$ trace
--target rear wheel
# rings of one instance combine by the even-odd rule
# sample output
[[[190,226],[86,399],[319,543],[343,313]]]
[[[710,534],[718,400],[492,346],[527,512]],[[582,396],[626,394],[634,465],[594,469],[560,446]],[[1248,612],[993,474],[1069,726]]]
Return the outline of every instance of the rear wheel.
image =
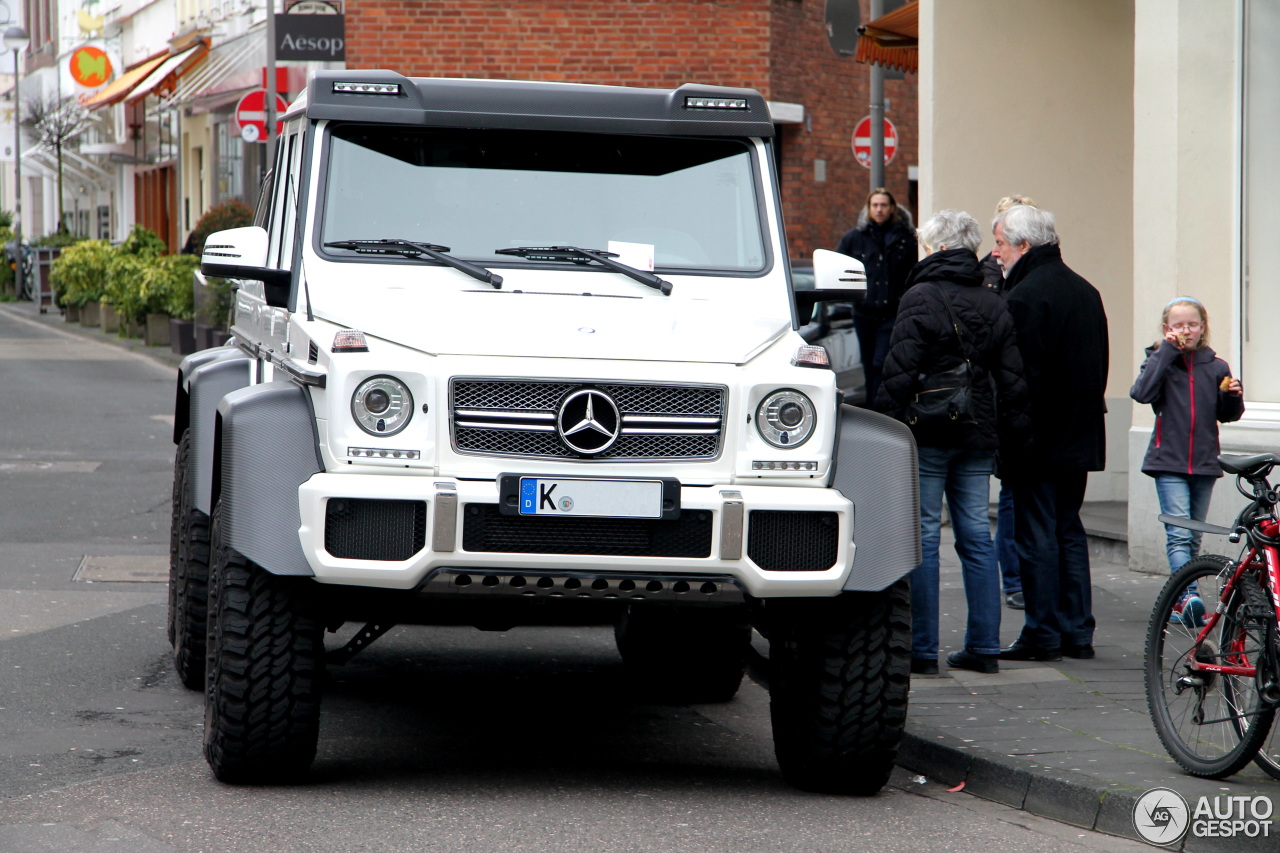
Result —
[[[322,625],[312,604],[306,580],[274,576],[224,544],[219,505],[213,519],[213,562],[210,580],[207,683],[204,747],[205,757],[219,780],[234,783],[282,781],[300,777],[314,760],[318,739],[323,653]]]
[[[628,667],[648,692],[662,699],[678,703],[710,703],[727,702],[737,693],[746,667],[751,631],[744,608],[679,608],[660,606],[630,605],[615,627],[615,637],[618,649]]]
[[[190,434],[189,430],[183,432],[175,459],[171,530],[168,632],[173,651],[175,669],[182,684],[193,690],[203,689],[205,670],[210,533],[210,523],[207,515],[193,507],[190,498]]]
[[[776,755],[784,777],[798,788],[815,792],[868,795],[878,792],[889,778],[905,726],[910,675],[910,594],[906,578],[883,591],[872,593],[845,593],[834,599],[772,600],[767,603],[770,656],[771,716]]]
[[[1255,578],[1246,573],[1225,603],[1220,620],[1203,642],[1196,639],[1222,598],[1223,587],[1235,565],[1222,556],[1208,555],[1192,559],[1169,580],[1157,599],[1148,629],[1145,666],[1145,681],[1149,708],[1158,735],[1171,757],[1191,775],[1219,779],[1240,771],[1254,756],[1271,726],[1275,711],[1263,702],[1254,676],[1207,673],[1193,668],[1193,662],[1235,666],[1256,666],[1268,640],[1269,605]]]

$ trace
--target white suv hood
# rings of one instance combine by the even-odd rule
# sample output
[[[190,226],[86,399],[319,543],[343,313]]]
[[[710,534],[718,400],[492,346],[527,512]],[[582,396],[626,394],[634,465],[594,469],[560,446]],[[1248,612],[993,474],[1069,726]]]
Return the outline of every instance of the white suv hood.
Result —
[[[315,316],[394,343],[433,354],[735,363],[743,363],[790,328],[789,318],[760,316],[759,292],[749,287],[736,299],[707,299],[643,294],[638,298],[573,294],[514,292],[509,280],[502,290],[457,290],[441,282],[419,282],[409,286],[362,286],[359,299],[345,298],[341,312],[327,312],[316,303]],[[732,289],[740,282],[722,281],[719,286]]]

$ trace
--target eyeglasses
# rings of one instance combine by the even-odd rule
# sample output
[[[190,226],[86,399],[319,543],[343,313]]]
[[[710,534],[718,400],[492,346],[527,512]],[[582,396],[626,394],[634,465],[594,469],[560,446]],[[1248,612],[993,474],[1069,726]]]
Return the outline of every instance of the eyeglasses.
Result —
[[[1202,331],[1203,325],[1198,322],[1171,324],[1169,328],[1177,332],[1187,332]]]

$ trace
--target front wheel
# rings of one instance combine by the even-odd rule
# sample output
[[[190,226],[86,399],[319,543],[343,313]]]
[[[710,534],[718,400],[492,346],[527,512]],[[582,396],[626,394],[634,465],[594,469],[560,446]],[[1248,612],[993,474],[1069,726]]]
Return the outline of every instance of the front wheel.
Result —
[[[833,599],[772,600],[766,606],[770,645],[770,708],[776,756],[785,779],[800,789],[825,793],[872,795],[887,783],[904,731],[908,700],[910,660],[910,597],[908,581],[904,578],[880,593],[845,593]]]
[[[1169,580],[1156,600],[1148,630],[1144,675],[1149,708],[1158,736],[1172,758],[1192,776],[1223,778],[1239,771],[1253,758],[1271,726],[1275,711],[1263,702],[1254,676],[1205,672],[1194,667],[1195,662],[1226,666],[1257,667],[1269,636],[1267,623],[1271,609],[1256,579],[1246,572],[1223,603],[1223,588],[1237,565],[1223,556],[1207,555],[1192,559]],[[1202,641],[1197,639],[1221,601],[1221,619]]]
[[[214,512],[212,533],[213,553],[209,592],[207,683],[204,746],[205,757],[220,781],[235,783],[282,781],[302,776],[314,759],[318,741],[321,683],[324,674],[322,624],[308,595],[305,579],[274,576],[224,544],[221,505]]]

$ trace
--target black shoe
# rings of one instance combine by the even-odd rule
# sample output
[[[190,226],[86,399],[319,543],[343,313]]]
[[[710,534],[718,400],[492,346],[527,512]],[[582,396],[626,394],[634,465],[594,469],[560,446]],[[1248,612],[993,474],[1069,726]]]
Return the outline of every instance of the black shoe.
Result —
[[[1082,645],[1064,645],[1061,652],[1068,657],[1085,660],[1094,659],[1096,655],[1094,648],[1091,644],[1086,644]]]
[[[970,670],[981,673],[990,674],[999,673],[998,657],[994,655],[981,655],[972,653],[967,650],[960,650],[948,654],[946,659],[949,667]]]
[[[1016,610],[1025,610],[1025,600],[1023,591],[1019,591],[1006,596],[1006,605],[1010,608]]]
[[[1062,652],[1058,649],[1043,649],[1024,642],[1020,639],[1001,651],[999,658],[1003,660],[1053,662],[1062,660]]]
[[[935,675],[939,673],[939,668],[936,658],[918,658],[912,657],[910,670],[912,674],[925,675]]]

